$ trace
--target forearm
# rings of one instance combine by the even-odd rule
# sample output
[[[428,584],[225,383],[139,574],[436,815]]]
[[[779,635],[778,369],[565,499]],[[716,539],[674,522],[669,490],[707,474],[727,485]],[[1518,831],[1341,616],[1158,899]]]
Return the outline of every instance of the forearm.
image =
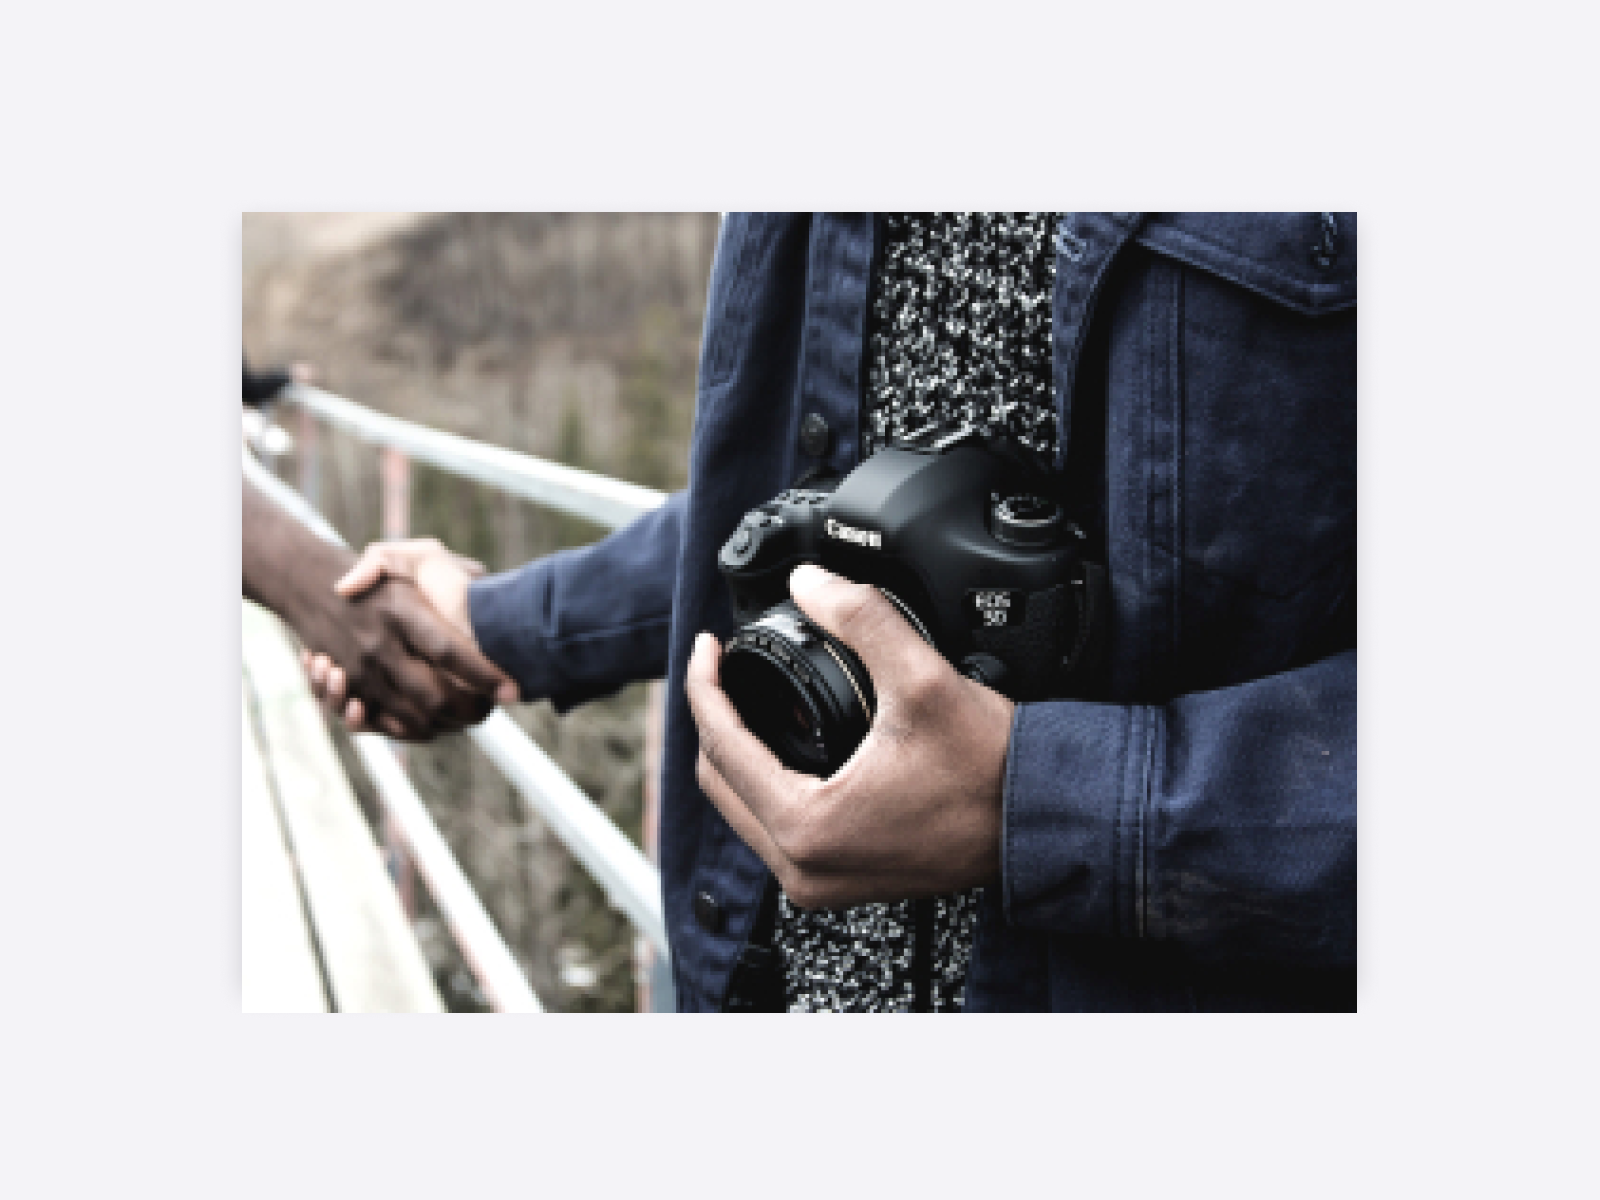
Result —
[[[336,603],[332,585],[353,563],[353,553],[316,536],[245,479],[242,497],[242,589],[244,596],[274,611],[305,636],[303,626],[312,615],[326,612]]]
[[[678,492],[663,505],[596,544],[551,555],[519,569],[473,582],[469,597],[473,633],[486,655],[515,679],[525,699],[545,698],[562,711],[634,681],[662,676],[665,669],[684,497]]]
[[[1164,706],[1119,706],[1068,702],[1020,707],[1008,759],[1002,856],[1006,908],[1012,923],[1032,928],[1171,942],[1199,959],[1245,959],[1323,966],[1352,966],[1355,951],[1356,741],[1355,720],[1356,654],[1352,650],[1300,669],[1241,686],[1185,697]]]

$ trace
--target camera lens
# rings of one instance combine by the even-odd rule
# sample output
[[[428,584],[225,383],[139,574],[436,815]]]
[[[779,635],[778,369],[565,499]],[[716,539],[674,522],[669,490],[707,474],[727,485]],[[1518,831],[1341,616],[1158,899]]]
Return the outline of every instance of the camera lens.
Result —
[[[875,700],[869,676],[857,655],[804,616],[792,601],[784,601],[735,633],[728,641],[721,667],[721,685],[748,729],[787,767],[802,773],[826,777],[843,765],[865,737],[871,723]]]

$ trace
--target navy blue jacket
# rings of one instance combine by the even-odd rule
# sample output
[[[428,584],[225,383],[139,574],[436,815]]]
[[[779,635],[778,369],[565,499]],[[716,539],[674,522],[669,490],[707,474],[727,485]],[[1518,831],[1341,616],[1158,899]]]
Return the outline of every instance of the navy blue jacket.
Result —
[[[1059,226],[1053,335],[1062,469],[1089,472],[1113,590],[1109,679],[1104,699],[1019,706],[1006,765],[1001,878],[985,892],[968,986],[968,1010],[1334,1010],[1354,1008],[1356,943],[1356,215],[1072,213]],[[528,694],[565,708],[665,670],[669,682],[660,859],[679,1008],[719,1009],[769,873],[696,788],[696,733],[683,692],[684,668],[697,630],[728,636],[732,622],[715,555],[742,515],[820,462],[840,474],[858,463],[866,321],[875,236],[870,214],[730,214],[722,225],[710,282],[687,491],[605,540],[473,584],[470,610],[478,639]],[[826,444],[799,438],[801,419],[815,412],[827,423]]]

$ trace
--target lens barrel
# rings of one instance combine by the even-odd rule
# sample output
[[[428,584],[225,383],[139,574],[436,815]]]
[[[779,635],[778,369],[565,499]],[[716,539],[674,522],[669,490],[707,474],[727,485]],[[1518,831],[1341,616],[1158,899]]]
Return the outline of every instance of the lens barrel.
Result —
[[[728,640],[721,664],[721,685],[746,726],[787,768],[825,778],[842,766],[869,732],[876,701],[869,674],[856,654],[805,616],[792,601],[785,600],[739,630]]]

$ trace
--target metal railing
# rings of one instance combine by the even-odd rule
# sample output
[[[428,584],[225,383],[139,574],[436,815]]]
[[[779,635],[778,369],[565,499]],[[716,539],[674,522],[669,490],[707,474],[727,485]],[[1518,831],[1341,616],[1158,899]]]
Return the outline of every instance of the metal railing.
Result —
[[[292,384],[282,397],[303,410],[372,444],[613,529],[664,503],[664,493],[432,429],[377,412],[318,388]],[[668,956],[658,871],[635,845],[504,712],[497,711],[467,734],[511,783],[530,811],[539,815],[600,886],[612,906],[623,913],[663,962]],[[363,733],[354,740],[390,818],[396,823],[466,960],[497,1011],[540,1011],[538,1000],[418,798],[389,739]],[[343,544],[343,540],[308,501],[246,454],[245,471],[249,478],[321,536]]]
[[[610,528],[617,528],[664,503],[666,496],[659,491],[411,423],[370,409],[349,400],[309,385],[293,384],[284,391],[282,398],[374,445],[402,452],[412,458]]]
[[[539,1001],[421,801],[389,741],[378,734],[355,734],[352,739],[377,791],[385,812],[400,830],[445,922],[490,1004],[499,1012],[543,1012]],[[244,476],[323,539],[344,546],[340,535],[293,490],[272,475],[247,452],[243,457]]]

